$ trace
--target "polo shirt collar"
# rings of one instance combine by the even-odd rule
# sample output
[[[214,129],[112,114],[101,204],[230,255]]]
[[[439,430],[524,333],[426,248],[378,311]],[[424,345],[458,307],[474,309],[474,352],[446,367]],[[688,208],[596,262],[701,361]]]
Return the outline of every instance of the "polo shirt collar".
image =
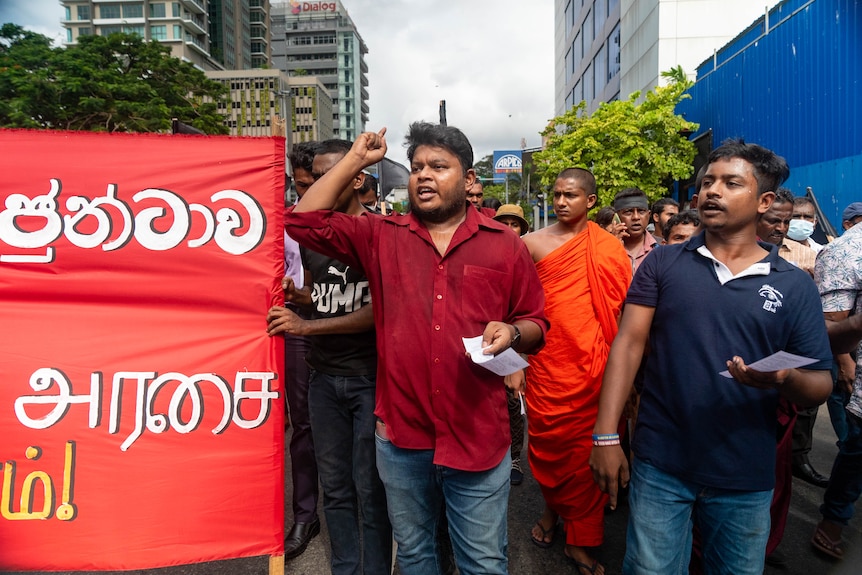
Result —
[[[717,278],[722,285],[733,279],[756,275],[768,275],[772,271],[786,271],[794,268],[791,264],[779,256],[779,247],[775,245],[758,240],[758,244],[768,252],[764,258],[736,275],[732,274],[725,264],[714,257],[705,244],[705,230],[689,239],[685,246],[685,250],[694,251],[705,258],[713,260]]]

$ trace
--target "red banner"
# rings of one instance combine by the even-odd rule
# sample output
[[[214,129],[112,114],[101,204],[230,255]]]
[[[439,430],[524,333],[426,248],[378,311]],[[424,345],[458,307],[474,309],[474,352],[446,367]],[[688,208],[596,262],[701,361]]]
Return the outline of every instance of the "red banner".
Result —
[[[283,339],[266,336],[265,311],[280,298],[283,260],[284,139],[108,134],[0,130],[0,508],[0,570],[101,570],[150,568],[229,558],[283,554],[283,394],[279,366],[283,361]]]

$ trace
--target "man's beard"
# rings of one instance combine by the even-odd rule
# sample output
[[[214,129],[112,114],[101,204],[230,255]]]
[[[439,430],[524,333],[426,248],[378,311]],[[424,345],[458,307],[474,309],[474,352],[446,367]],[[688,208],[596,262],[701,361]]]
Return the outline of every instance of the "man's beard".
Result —
[[[410,208],[421,220],[433,223],[442,223],[447,221],[464,212],[467,208],[466,204],[463,200],[459,201],[456,200],[450,203],[445,204],[430,210],[417,207],[414,205]],[[475,209],[471,204],[470,209]]]

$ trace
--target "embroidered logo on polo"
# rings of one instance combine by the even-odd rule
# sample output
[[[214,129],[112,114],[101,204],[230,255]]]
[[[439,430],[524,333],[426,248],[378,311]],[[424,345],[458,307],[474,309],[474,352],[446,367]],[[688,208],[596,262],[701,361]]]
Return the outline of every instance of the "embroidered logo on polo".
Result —
[[[776,313],[778,309],[782,307],[783,294],[768,284],[764,284],[759,290],[758,294],[765,299],[763,305],[763,309],[772,313]]]

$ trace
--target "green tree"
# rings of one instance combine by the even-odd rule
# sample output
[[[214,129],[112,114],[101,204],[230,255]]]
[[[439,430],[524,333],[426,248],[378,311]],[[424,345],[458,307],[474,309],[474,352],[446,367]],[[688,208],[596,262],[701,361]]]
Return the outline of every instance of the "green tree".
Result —
[[[484,179],[492,179],[493,175],[493,154],[489,154],[474,163],[473,168],[475,171],[477,176]]]
[[[66,48],[52,48],[47,37],[27,31],[15,24],[4,24],[0,29],[0,126],[11,127],[120,132],[152,132],[169,130],[173,117],[208,134],[228,134],[223,115],[217,109],[218,102],[224,100],[227,89],[221,84],[211,80],[191,64],[170,56],[170,49],[157,42],[145,42],[139,35],[81,36],[77,45]]]
[[[597,181],[599,200],[597,207],[610,205],[615,193],[627,187],[639,187],[652,200],[666,196],[670,179],[682,179],[691,176],[696,148],[685,136],[699,127],[674,112],[676,106],[682,99],[691,97],[684,92],[691,86],[680,66],[662,75],[671,79],[670,84],[647,93],[644,102],[637,104],[640,92],[632,93],[628,99],[601,104],[592,115],[586,115],[586,103],[582,102],[561,116],[557,117],[542,134],[548,138],[547,147],[533,155],[534,168],[543,185],[550,187],[558,173],[568,167],[585,167],[593,172]]]

